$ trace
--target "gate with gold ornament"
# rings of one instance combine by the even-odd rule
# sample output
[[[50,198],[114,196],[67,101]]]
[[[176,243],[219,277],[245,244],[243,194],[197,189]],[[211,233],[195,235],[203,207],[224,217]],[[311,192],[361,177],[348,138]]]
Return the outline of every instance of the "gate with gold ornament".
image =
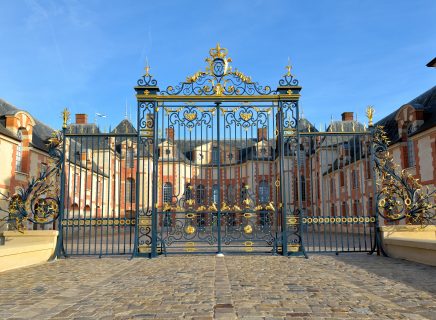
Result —
[[[389,203],[378,199],[375,174],[374,129],[372,125],[372,107],[367,111],[370,122],[368,128],[346,113],[341,121],[333,121],[322,130],[300,116],[298,103],[301,89],[289,66],[275,89],[257,83],[240,71],[231,67],[227,51],[218,45],[209,52],[205,70],[196,73],[177,85],[161,90],[147,67],[135,87],[138,112],[136,127],[126,120],[108,133],[101,133],[96,126],[64,126],[63,137],[65,160],[61,195],[60,248],[65,255],[84,254],[104,255],[123,254],[152,257],[162,254],[181,253],[259,253],[307,256],[307,252],[372,252],[378,248],[376,229],[378,224],[376,203]]]
[[[218,45],[210,51],[205,70],[195,73],[177,86],[169,86],[164,90],[160,90],[148,67],[135,88],[138,102],[138,145],[147,145],[153,159],[151,167],[145,170],[151,178],[151,186],[151,194],[146,192],[147,199],[139,205],[137,239],[137,254],[180,253],[215,253],[226,252],[249,253],[260,252],[288,254],[288,247],[292,245],[294,253],[305,253],[301,245],[300,222],[286,226],[286,221],[299,221],[295,203],[286,202],[286,186],[294,177],[285,178],[284,158],[286,146],[284,139],[284,131],[297,131],[298,119],[298,103],[300,88],[288,65],[286,73],[275,90],[268,86],[261,86],[243,73],[230,66],[231,59],[227,55],[227,50]],[[289,170],[288,175],[295,174]]]

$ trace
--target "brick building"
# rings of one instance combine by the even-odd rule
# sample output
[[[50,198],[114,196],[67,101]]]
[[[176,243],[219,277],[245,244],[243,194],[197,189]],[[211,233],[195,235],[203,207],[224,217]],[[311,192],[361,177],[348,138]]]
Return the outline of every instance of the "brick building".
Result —
[[[159,156],[157,206],[162,210],[185,207],[187,203],[207,207],[225,203],[241,204],[249,198],[253,207],[259,204],[266,204],[278,198],[275,184],[279,177],[276,141],[267,130],[258,129],[253,137],[247,140],[221,140],[219,146],[214,140],[198,142],[182,140],[172,128],[167,128],[157,142]],[[138,203],[142,208],[151,206],[152,191],[147,182],[153,173],[152,158],[153,146],[136,146],[136,129],[126,118],[109,134],[101,135],[98,126],[88,123],[86,114],[77,114],[74,122],[67,128],[67,132],[78,135],[68,140],[66,155],[66,173],[67,177],[66,214],[72,218],[109,217],[120,217],[133,218]],[[285,140],[285,174],[296,178],[286,182],[286,200],[290,206],[296,206],[298,197],[297,183],[302,183],[301,196],[303,208],[308,216],[359,216],[361,212],[374,213],[372,176],[369,152],[369,140],[361,138],[318,137],[302,139],[299,148],[301,172],[296,172],[295,157],[297,151]],[[427,186],[434,187],[436,180],[436,86],[398,108],[374,125],[383,125],[391,142],[390,149],[397,163]],[[1,100],[0,105],[0,192],[14,192],[19,185],[46,168],[48,161],[48,155],[44,142],[50,135],[52,130],[23,111]],[[343,112],[341,120],[331,122],[327,132],[363,132],[367,130],[362,123],[357,122],[351,112]],[[300,119],[300,132],[312,132],[317,131],[307,119]],[[217,163],[221,164],[221,187],[217,188]],[[168,214],[166,221],[159,222],[170,225],[173,218]],[[268,216],[260,217],[262,223],[268,223]],[[84,138],[79,134],[92,134],[91,138]],[[232,219],[238,224],[238,216],[236,212]],[[198,223],[206,223],[200,216]],[[138,154],[140,158],[138,169],[137,158]],[[138,188],[139,199],[136,198]]]
[[[49,127],[36,119],[23,109],[20,109],[5,101],[0,98],[0,192],[5,195],[14,194],[20,187],[25,186],[30,179],[39,176],[42,172],[47,170],[50,162],[50,158],[46,144],[47,139],[51,136],[53,130]],[[0,205],[3,209],[7,208],[7,202],[2,198],[0,198]],[[5,213],[0,212],[0,219]]]

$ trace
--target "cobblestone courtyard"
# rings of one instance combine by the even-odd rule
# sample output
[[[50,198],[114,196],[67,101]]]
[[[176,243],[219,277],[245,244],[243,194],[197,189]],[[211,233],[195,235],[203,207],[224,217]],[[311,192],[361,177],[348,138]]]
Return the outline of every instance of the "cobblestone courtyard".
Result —
[[[339,255],[311,255],[310,259],[269,256],[227,256],[223,258],[212,256],[171,256],[151,260],[145,259],[107,258],[103,259],[89,258],[65,259],[42,265],[0,273],[0,319],[178,319],[287,319],[322,318],[337,319],[349,318],[362,319],[436,319],[436,268],[392,259],[363,254]]]

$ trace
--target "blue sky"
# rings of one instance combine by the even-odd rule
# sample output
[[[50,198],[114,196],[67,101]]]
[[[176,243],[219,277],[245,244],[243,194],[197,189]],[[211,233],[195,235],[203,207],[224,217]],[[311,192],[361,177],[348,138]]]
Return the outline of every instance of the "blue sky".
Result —
[[[151,71],[161,88],[181,82],[189,75],[205,67],[204,59],[208,54],[208,50],[218,42],[229,50],[229,55],[233,60],[232,65],[262,84],[276,86],[290,57],[294,72],[303,88],[301,102],[305,116],[317,125],[330,121],[330,116],[337,120],[343,111],[355,111],[363,121],[365,107],[371,103],[376,109],[377,120],[436,84],[436,69],[424,67],[436,54],[436,1],[377,1],[362,0],[308,1],[227,1],[124,1],[2,0],[0,4],[0,97],[29,112],[52,127],[61,127],[60,111],[66,106],[74,113],[87,112],[92,122],[96,111],[109,116],[99,121],[102,126],[115,125],[124,118],[126,101],[135,118],[135,100],[133,86],[143,73],[146,56],[151,66]]]

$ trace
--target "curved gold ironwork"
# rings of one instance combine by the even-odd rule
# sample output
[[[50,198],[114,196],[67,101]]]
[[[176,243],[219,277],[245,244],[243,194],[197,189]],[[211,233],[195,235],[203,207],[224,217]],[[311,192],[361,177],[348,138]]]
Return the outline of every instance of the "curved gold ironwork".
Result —
[[[190,225],[189,225],[185,228],[185,232],[190,235],[194,233],[195,233],[196,229],[194,226]]]
[[[428,188],[423,188],[418,179],[416,179],[406,170],[400,170],[399,166],[394,162],[393,157],[388,150],[388,146],[390,142],[382,126],[376,126],[374,134],[374,157],[375,169],[377,176],[377,212],[384,218],[390,220],[400,220],[405,219],[408,224],[430,224],[436,216],[436,189],[430,192]]]
[[[15,227],[19,231],[24,231],[27,227],[27,221],[38,224],[46,224],[51,223],[58,218],[60,202],[59,193],[60,184],[59,179],[63,161],[64,154],[61,148],[63,140],[62,133],[58,131],[54,131],[49,139],[47,139],[48,153],[55,161],[43,172],[37,177],[30,179],[26,186],[20,187],[16,193],[12,195],[0,193],[0,197],[8,203],[7,209],[0,208],[0,211],[7,213],[7,216],[0,220],[9,222],[11,227]],[[64,126],[68,121],[69,113],[66,108],[63,113]]]
[[[246,225],[244,228],[244,233],[249,234],[251,234],[253,231],[253,229],[251,225]]]

